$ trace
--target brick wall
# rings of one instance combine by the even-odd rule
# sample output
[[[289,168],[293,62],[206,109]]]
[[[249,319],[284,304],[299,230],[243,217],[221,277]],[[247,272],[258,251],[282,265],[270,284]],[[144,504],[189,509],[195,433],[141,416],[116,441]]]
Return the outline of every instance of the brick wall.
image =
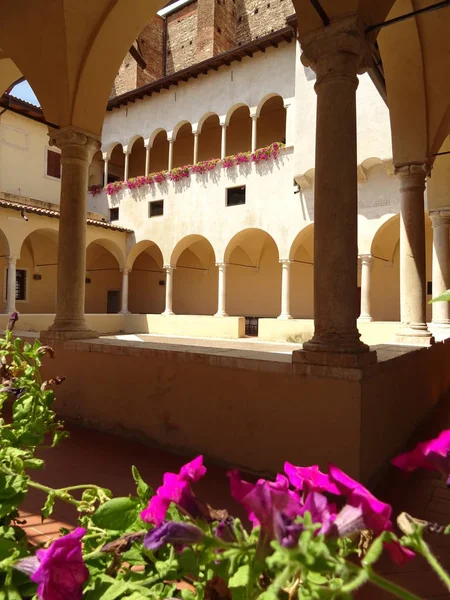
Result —
[[[163,50],[165,19],[155,16],[141,33],[138,39],[138,46],[148,65],[144,72],[128,53],[118,72],[111,97],[125,92],[185,68],[247,42],[251,41],[280,29],[286,25],[286,17],[294,14],[293,0],[197,0],[166,17],[167,36],[165,54],[166,70],[164,74],[164,54]]]
[[[286,24],[286,18],[295,12],[291,0],[236,0],[238,14],[236,28],[236,41],[238,45],[248,42],[283,28]]]
[[[170,74],[188,67],[198,62],[196,55],[197,15],[197,1],[172,14],[167,16],[167,43],[166,74]]]

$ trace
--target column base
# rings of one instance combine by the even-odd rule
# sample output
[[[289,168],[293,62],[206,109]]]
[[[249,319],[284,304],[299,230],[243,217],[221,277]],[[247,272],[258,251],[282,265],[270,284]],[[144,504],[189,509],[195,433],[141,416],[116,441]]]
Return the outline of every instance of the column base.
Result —
[[[277,319],[282,320],[289,320],[294,318],[289,314],[280,314],[277,318]]]
[[[446,320],[436,321],[433,320],[430,325],[430,327],[434,328],[445,329],[450,329],[450,320]]]
[[[373,318],[369,315],[360,315],[357,320],[359,322],[372,322],[373,320]]]
[[[292,362],[296,364],[307,365],[316,365],[321,366],[359,369],[368,366],[377,362],[377,354],[375,350],[369,350],[362,353],[353,353],[355,354],[321,351],[321,352],[305,350],[295,350],[292,354]]]
[[[94,339],[99,337],[98,332],[91,330],[85,320],[81,319],[76,321],[61,320],[61,321],[56,320],[49,328],[48,330],[41,332],[40,337],[41,341],[73,340]]]
[[[131,314],[130,311],[127,310],[125,311],[120,310],[118,314],[126,315],[127,314]]]
[[[160,313],[164,316],[170,316],[175,314],[174,312],[170,310],[170,311],[167,310],[162,313]]]
[[[400,329],[398,333],[394,335],[394,342],[404,344],[425,346],[429,346],[435,343],[435,340],[432,334],[425,325],[424,328],[420,328],[416,329],[412,327],[405,327]]]
[[[368,345],[363,343],[360,339],[360,335],[356,327],[355,330],[350,332],[332,333],[321,333],[315,332],[313,338],[303,344],[303,349],[308,352],[321,353],[340,354],[344,355],[346,354],[355,355],[368,353],[370,349]]]
[[[214,314],[214,317],[227,317],[229,316],[226,312],[222,311],[224,312],[218,312]]]

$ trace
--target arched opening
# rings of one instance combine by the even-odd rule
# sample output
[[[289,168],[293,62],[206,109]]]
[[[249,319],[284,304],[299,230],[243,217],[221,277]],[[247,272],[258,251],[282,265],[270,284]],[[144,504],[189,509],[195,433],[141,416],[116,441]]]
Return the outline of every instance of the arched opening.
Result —
[[[165,303],[165,273],[163,267],[163,257],[160,248],[154,243],[148,240],[137,243],[127,261],[131,269],[129,277],[129,292],[128,307],[130,312],[136,314],[159,314],[164,311]]]
[[[104,163],[101,150],[98,150],[94,155],[91,162],[89,169],[89,175],[88,184],[89,186],[104,185]]]
[[[57,261],[58,241],[58,234],[55,230],[45,229],[39,229],[34,231],[26,237],[22,245],[21,252],[16,264],[16,307],[19,312],[39,314],[46,313],[54,313],[56,309]]]
[[[225,262],[229,265],[227,269],[227,295],[226,304],[228,314],[234,316],[257,317],[278,317],[281,309],[281,269],[278,248],[273,238],[263,230],[257,229],[247,229],[235,235],[229,243],[225,252]]]
[[[150,161],[149,172],[154,173],[167,170],[168,168],[169,144],[167,137],[167,133],[165,130],[161,130],[155,135],[150,153]]]
[[[172,254],[171,265],[175,267],[173,282],[173,309],[175,314],[194,315],[211,315],[215,314],[217,307],[218,274],[215,264],[215,254],[211,243],[201,235],[191,235],[178,242]]]
[[[123,152],[123,148],[121,144],[116,144],[112,150],[108,164],[108,179],[107,183],[111,183],[115,181],[123,181],[124,179],[125,156]]]
[[[232,114],[227,127],[226,138],[226,155],[232,155],[241,152],[247,152],[251,151],[252,123],[248,106],[244,105],[235,109]]]
[[[221,154],[221,129],[219,117],[217,114],[211,114],[203,121],[199,135],[198,146],[198,161],[205,161],[214,158],[220,158]]]
[[[174,143],[173,150],[173,168],[179,167],[192,164],[193,160],[194,144],[194,136],[192,132],[192,126],[190,123],[186,122],[178,129]]]
[[[400,321],[400,260],[399,247],[400,225],[400,216],[397,214],[388,219],[376,232],[371,245],[371,254],[372,258],[370,294],[372,318],[376,321]]]
[[[292,244],[289,257],[291,261],[290,274],[291,310],[291,315],[296,318],[310,319],[314,317],[314,288],[313,281],[314,269],[313,265],[314,261],[314,225],[310,224],[299,233]]]
[[[273,95],[263,102],[257,121],[257,148],[265,147],[275,142],[285,143],[286,129],[286,111],[283,99],[278,95]]]
[[[86,252],[86,286],[85,311],[87,314],[98,313],[116,313],[120,312],[121,306],[121,296],[122,276],[118,259],[119,251],[115,252],[115,247],[109,240],[98,240],[90,243]]]
[[[145,161],[146,153],[144,145],[144,139],[141,137],[137,137],[134,142],[132,142],[131,150],[129,155],[128,172],[128,177],[130,178],[138,176],[141,176],[145,174]]]

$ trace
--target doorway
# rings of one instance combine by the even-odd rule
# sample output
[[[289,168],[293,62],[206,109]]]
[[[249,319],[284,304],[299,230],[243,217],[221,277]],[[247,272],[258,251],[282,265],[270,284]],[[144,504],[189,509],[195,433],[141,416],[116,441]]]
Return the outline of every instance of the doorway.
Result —
[[[107,314],[114,314],[119,313],[120,309],[120,290],[107,290]]]

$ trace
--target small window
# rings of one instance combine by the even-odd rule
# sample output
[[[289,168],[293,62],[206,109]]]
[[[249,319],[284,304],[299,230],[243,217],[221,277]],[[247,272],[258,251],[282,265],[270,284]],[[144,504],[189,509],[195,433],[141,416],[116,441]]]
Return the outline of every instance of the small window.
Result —
[[[47,150],[47,174],[48,176],[60,179],[61,177],[61,157],[60,153],[51,150]]]
[[[15,299],[25,301],[26,299],[26,277],[27,273],[26,270],[18,269],[16,271],[16,288]],[[6,281],[8,278],[8,268],[6,271]],[[7,287],[6,285],[6,300],[7,298]]]
[[[241,187],[228,188],[227,190],[226,207],[245,204],[246,200],[246,190],[245,186],[239,186]]]
[[[110,221],[118,221],[119,219],[119,208],[111,208],[109,212],[110,214]]]
[[[427,283],[427,295],[430,295],[431,296],[433,292],[432,291],[432,283],[433,282],[429,281]]]
[[[149,218],[160,216],[163,216],[164,210],[164,203],[163,199],[158,201],[154,201],[149,203]]]

